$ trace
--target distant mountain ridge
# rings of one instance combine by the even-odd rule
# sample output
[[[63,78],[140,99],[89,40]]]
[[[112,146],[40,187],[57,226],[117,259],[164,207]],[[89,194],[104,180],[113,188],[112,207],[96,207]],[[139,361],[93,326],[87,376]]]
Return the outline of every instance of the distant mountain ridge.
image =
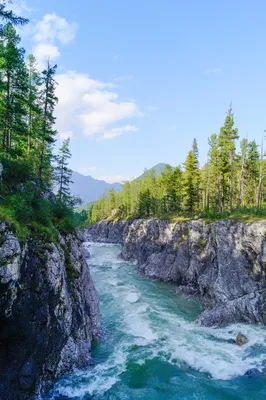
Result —
[[[73,170],[72,179],[71,177],[72,182],[70,186],[70,191],[73,196],[77,196],[81,198],[83,202],[87,203],[89,202],[93,202],[99,199],[105,192],[109,192],[112,187],[116,191],[122,188],[122,184],[117,182],[112,184],[108,183],[103,180],[99,180],[95,179],[90,176],[85,176]]]
[[[146,172],[151,173],[154,169],[156,176],[162,175],[161,174],[165,171],[166,167],[167,164],[163,163],[159,163],[157,164],[151,168],[146,170]],[[135,179],[142,179],[144,175],[144,173],[137,178]]]
[[[116,192],[122,188],[122,184],[117,182],[110,184],[103,180],[97,180],[90,176],[86,176],[79,173],[73,170],[72,179],[72,183],[70,186],[70,191],[73,196],[77,196],[81,198],[85,207],[88,203],[92,203],[97,200],[106,192],[108,193],[112,187]],[[146,171],[150,174],[153,169],[158,177],[166,168],[166,163],[159,163]],[[143,174],[135,179],[142,179],[144,175]]]

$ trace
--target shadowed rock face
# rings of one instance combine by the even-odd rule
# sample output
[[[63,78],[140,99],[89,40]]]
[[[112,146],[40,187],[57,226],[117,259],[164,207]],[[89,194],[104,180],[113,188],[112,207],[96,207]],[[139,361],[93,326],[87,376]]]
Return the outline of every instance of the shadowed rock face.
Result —
[[[31,241],[26,244],[22,245],[13,233],[10,225],[3,223],[0,227],[0,375],[0,399],[13,400],[35,399],[39,393],[45,391],[54,380],[61,375],[91,362],[90,352],[92,339],[100,334],[99,311],[98,296],[93,284],[80,241],[73,236],[61,237],[58,244],[37,242]]]
[[[123,244],[122,257],[129,261],[137,260],[140,273],[147,277],[159,279],[165,282],[171,282],[177,284],[177,290],[197,295],[202,299],[206,306],[206,310],[199,316],[199,321],[202,325],[209,326],[222,325],[234,322],[242,322],[262,324],[266,325],[266,221],[261,221],[245,224],[230,220],[217,222],[209,224],[202,221],[193,221],[178,223],[173,223],[152,219],[150,220],[134,220],[115,223],[104,221],[96,225],[88,226],[85,233],[88,240],[119,243]]]

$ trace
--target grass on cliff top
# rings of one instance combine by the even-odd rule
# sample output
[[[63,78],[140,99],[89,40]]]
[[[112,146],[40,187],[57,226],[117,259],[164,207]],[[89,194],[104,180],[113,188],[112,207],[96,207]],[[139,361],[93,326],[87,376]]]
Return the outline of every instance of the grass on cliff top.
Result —
[[[249,223],[256,221],[266,220],[266,207],[259,210],[255,208],[244,208],[242,209],[235,209],[231,214],[228,210],[222,213],[216,213],[212,211],[204,211],[196,213],[182,213],[176,214],[170,213],[165,215],[157,216],[152,216],[143,219],[155,218],[159,220],[163,220],[175,223],[178,223],[195,220],[199,220],[204,221],[208,223],[215,222],[221,220],[232,220],[236,222]],[[117,217],[109,216],[105,221],[111,221],[114,223],[123,220],[140,219],[136,216],[132,215],[127,217],[121,216]],[[85,225],[88,223],[86,221]]]
[[[266,209],[258,210],[254,208],[250,209],[236,209],[231,213],[227,211],[222,213],[207,212],[203,212],[196,214],[190,215],[169,215],[165,218],[161,218],[168,220],[172,222],[181,222],[193,220],[202,220],[209,223],[214,222],[221,220],[233,220],[238,222],[249,223],[256,221],[262,220],[266,220]]]
[[[45,226],[45,225],[37,221],[32,220],[32,221],[26,223],[25,221],[19,221],[16,215],[14,210],[6,206],[0,205],[0,222],[6,222],[12,224],[12,230],[14,230],[18,239],[22,242],[24,242],[30,237],[50,242],[58,242],[58,230],[51,222]]]
[[[215,222],[221,220],[233,220],[238,222],[249,223],[256,221],[262,220],[266,220],[266,209],[257,210],[256,208],[252,208],[248,209],[247,208],[243,209],[236,209],[231,213],[227,211],[222,213],[217,213],[208,211],[197,213],[190,214],[186,213],[176,214],[170,214],[159,217],[159,219],[164,220],[175,223],[196,220],[202,220],[208,223]]]
[[[28,229],[20,223],[17,220],[14,216],[14,212],[9,208],[0,206],[0,221],[10,223],[14,228],[16,233],[17,233],[19,240],[24,241],[26,240],[30,233]]]

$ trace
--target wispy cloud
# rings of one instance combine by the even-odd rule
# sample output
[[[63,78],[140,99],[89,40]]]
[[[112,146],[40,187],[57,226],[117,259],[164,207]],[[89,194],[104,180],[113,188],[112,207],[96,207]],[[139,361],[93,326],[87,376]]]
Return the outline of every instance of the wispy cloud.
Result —
[[[218,67],[214,68],[209,68],[205,69],[204,73],[207,75],[216,75],[222,72],[222,68]]]
[[[124,134],[128,132],[136,132],[140,130],[137,127],[129,125],[126,126],[114,128],[108,131],[104,132],[102,139],[111,139]]]
[[[69,43],[74,40],[78,27],[77,23],[73,22],[69,22],[65,19],[53,13],[44,15],[42,19],[36,23],[36,24],[32,29],[33,39],[36,44],[34,45],[32,50],[41,69],[44,68],[48,58],[53,62],[60,57],[59,44],[64,45]]]

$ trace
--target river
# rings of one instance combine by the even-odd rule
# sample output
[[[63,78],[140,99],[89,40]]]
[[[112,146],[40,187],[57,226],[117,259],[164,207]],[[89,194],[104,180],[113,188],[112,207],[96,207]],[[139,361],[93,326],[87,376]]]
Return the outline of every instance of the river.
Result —
[[[88,261],[93,279],[99,294],[101,303],[102,325],[104,333],[103,338],[94,344],[92,354],[96,364],[84,370],[76,372],[58,381],[45,400],[175,400],[247,400],[266,399],[266,377],[256,377],[252,378],[242,375],[249,369],[255,367],[266,358],[266,327],[239,324],[220,329],[202,328],[195,321],[202,308],[201,304],[194,299],[173,293],[173,286],[144,278],[137,274],[137,267],[118,258],[121,248],[117,245],[90,243],[89,248],[91,255]],[[247,345],[239,347],[226,341],[235,338],[240,331],[250,339]]]

